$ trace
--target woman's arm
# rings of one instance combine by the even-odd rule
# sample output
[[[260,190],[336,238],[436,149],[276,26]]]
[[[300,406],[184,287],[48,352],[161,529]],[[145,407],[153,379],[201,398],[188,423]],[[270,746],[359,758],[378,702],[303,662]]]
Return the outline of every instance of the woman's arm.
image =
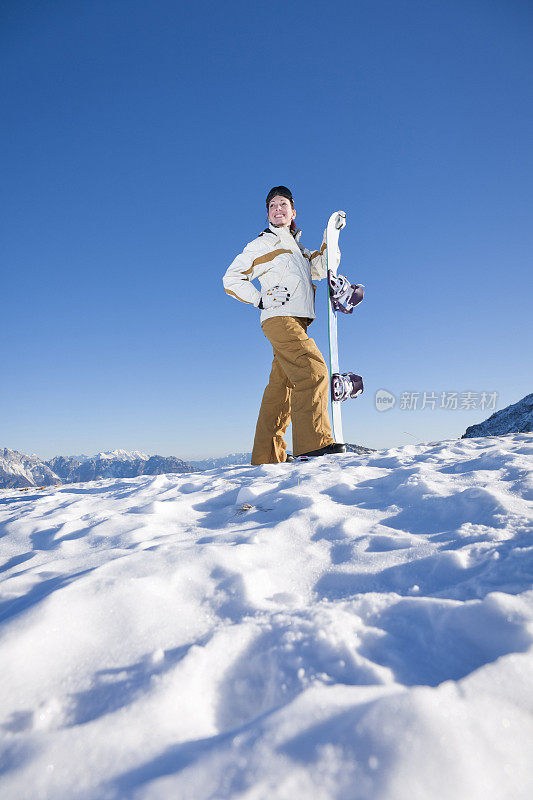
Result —
[[[310,260],[311,274],[312,279],[320,280],[326,277],[327,273],[327,256],[326,231],[324,231],[322,244],[320,250],[310,251],[304,248],[304,254]],[[338,257],[338,261],[340,261],[340,249],[337,247]]]
[[[258,256],[258,250],[255,241],[248,244],[242,253],[237,256],[227,269],[223,279],[224,288],[226,293],[231,296],[242,302],[258,306],[261,296],[257,288],[251,282],[255,276],[254,262]]]

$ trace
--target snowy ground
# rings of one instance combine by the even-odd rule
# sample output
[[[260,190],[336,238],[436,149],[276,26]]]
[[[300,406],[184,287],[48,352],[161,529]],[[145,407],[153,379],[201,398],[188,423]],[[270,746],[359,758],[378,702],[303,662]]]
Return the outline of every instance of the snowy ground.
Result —
[[[0,491],[1,575],[0,619],[1,707],[0,794],[8,800],[399,800],[528,800],[533,796],[533,625],[532,436],[518,435],[471,439],[320,459],[305,464],[223,468],[206,473],[106,480],[37,491]]]

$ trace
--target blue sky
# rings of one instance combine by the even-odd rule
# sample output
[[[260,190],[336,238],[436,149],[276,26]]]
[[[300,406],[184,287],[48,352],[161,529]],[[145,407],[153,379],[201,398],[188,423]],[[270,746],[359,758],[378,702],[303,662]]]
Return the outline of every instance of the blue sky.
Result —
[[[366,300],[353,315],[340,320],[341,369],[364,375],[365,395],[343,405],[346,440],[377,447],[456,437],[491,411],[395,408],[382,414],[374,408],[377,389],[409,393],[498,392],[497,409],[530,393],[533,142],[533,6],[527,0],[359,0],[339,6],[309,2],[232,3],[119,0],[2,3],[0,28],[2,193],[0,445],[46,457],[120,447],[191,458],[251,449],[257,412],[270,367],[271,349],[260,330],[257,311],[225,296],[220,282],[226,266],[265,225],[264,197],[270,187],[281,183],[292,187],[304,245],[316,248],[329,214],[342,207],[349,221],[341,236],[341,271],[366,286]],[[324,353],[327,346],[326,297],[323,283],[318,294],[318,317],[309,331]]]

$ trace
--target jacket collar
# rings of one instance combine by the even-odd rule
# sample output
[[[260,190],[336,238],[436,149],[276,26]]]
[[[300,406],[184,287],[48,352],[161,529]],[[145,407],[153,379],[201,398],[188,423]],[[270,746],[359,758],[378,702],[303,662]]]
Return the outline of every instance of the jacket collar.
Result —
[[[294,224],[291,224],[289,230],[291,234],[297,243],[299,242],[301,235],[301,230],[297,228]],[[280,238],[281,238],[281,229],[275,226],[271,223],[269,223],[269,230]]]

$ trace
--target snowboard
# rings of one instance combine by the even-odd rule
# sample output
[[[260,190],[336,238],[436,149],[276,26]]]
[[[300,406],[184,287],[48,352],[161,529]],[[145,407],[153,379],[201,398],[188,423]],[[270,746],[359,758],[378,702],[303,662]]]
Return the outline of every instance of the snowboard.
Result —
[[[328,222],[326,232],[327,256],[328,312],[329,352],[330,395],[332,434],[336,443],[345,443],[342,426],[341,403],[349,397],[355,397],[363,392],[363,383],[361,377],[352,373],[340,374],[337,329],[337,314],[340,306],[332,297],[332,287],[336,285],[339,264],[338,243],[340,230],[346,226],[346,212],[340,211],[332,214]],[[363,287],[350,286],[355,292],[352,298],[354,305],[361,301]]]

